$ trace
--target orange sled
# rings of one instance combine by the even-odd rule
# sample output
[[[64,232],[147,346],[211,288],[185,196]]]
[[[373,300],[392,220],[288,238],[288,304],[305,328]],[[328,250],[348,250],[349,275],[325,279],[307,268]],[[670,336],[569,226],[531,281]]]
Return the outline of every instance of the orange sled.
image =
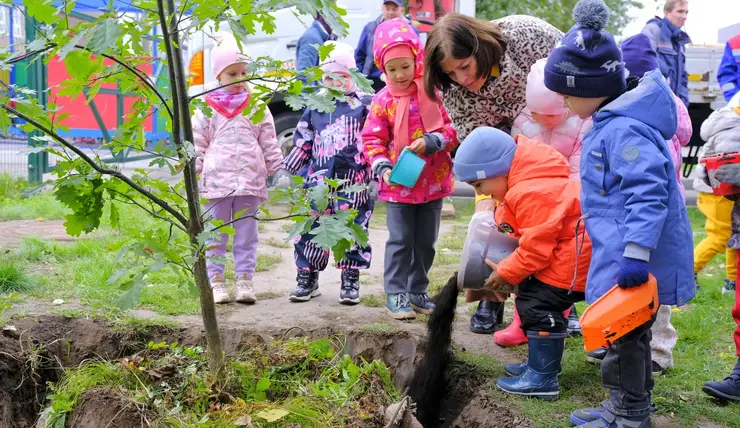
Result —
[[[651,319],[659,308],[657,280],[650,274],[648,283],[638,287],[623,289],[616,285],[585,310],[582,315],[580,320],[584,342],[584,347],[587,352],[603,347],[609,347],[615,341]]]

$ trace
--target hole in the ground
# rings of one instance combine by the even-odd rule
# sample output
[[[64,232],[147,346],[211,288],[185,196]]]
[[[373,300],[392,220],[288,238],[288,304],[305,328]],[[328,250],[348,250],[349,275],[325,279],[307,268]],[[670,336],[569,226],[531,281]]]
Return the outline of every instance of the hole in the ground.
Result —
[[[48,385],[58,382],[68,367],[75,367],[87,361],[98,360],[115,361],[144,349],[149,341],[178,342],[183,345],[203,345],[202,332],[196,328],[177,328],[149,327],[129,333],[112,332],[107,324],[99,320],[56,316],[46,316],[39,318],[22,318],[11,321],[17,330],[4,332],[0,339],[0,426],[10,428],[29,428],[37,426],[40,411],[47,403]],[[515,412],[490,400],[487,393],[491,384],[472,367],[454,363],[451,372],[454,377],[441,408],[439,427],[481,427],[528,426]],[[401,392],[412,376],[426,345],[424,340],[404,332],[381,332],[355,331],[342,335],[342,345],[348,354],[358,361],[382,360],[391,370],[396,386]],[[66,428],[131,427],[148,426],[151,416],[111,389],[102,388],[88,391],[80,398],[66,419]],[[227,329],[222,334],[227,352],[238,352],[259,344],[264,344],[284,336],[250,332],[245,329]],[[344,333],[336,331],[314,331],[306,334],[315,339]],[[383,425],[376,421],[361,420],[347,426],[367,427]],[[293,336],[300,332],[293,331],[288,334]]]

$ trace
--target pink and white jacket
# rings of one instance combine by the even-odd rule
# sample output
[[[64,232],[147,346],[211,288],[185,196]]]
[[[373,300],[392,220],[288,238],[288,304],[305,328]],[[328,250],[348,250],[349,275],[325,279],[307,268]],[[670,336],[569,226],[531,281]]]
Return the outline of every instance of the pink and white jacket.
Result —
[[[569,164],[571,173],[570,178],[581,180],[579,175],[581,152],[581,142],[583,134],[593,126],[590,119],[584,120],[569,111],[565,105],[563,97],[547,88],[544,84],[544,67],[547,59],[541,59],[533,64],[527,77],[526,96],[527,105],[514,121],[511,132],[513,136],[521,134],[528,138],[542,142],[554,148],[564,156]],[[536,121],[532,116],[533,112],[543,115],[560,115],[562,118],[558,124],[550,127]]]
[[[209,200],[233,196],[252,196],[267,200],[267,178],[280,168],[283,156],[277,141],[273,118],[268,108],[264,107],[264,120],[254,125],[248,116],[238,114],[230,119],[214,110],[211,119],[198,110],[193,117],[194,145],[200,155],[196,160],[196,172],[200,173],[200,195]]]
[[[684,103],[674,94],[674,99],[676,103],[678,120],[677,129],[676,133],[671,140],[667,140],[668,147],[670,151],[677,175],[678,182],[678,186],[685,200],[685,188],[682,182],[681,168],[682,162],[682,155],[681,148],[689,144],[693,133],[693,127],[688,110]]]

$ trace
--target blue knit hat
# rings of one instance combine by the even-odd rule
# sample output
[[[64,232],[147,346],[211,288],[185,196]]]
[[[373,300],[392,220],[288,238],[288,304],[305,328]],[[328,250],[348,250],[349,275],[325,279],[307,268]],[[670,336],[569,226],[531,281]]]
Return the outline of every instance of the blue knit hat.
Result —
[[[603,0],[580,0],[573,9],[573,17],[576,23],[571,29],[558,43],[550,54],[545,69],[544,81],[547,88],[559,94],[585,98],[609,97],[626,90],[626,78],[620,49],[611,34],[604,30],[608,22],[610,12]]]
[[[650,39],[644,34],[640,33],[624,40],[621,45],[621,48],[626,69],[629,71],[629,75],[641,78],[648,72],[659,68],[658,55],[652,47]]]
[[[458,180],[469,182],[504,176],[510,170],[514,155],[517,146],[514,139],[508,134],[495,128],[489,127],[479,127],[469,134],[458,149],[454,161],[454,173]]]

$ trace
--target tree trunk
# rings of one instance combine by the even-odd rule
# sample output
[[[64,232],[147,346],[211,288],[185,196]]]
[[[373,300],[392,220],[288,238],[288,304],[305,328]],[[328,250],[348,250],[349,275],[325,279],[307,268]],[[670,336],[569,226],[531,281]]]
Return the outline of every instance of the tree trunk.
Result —
[[[173,96],[173,138],[180,160],[184,165],[184,180],[188,210],[188,233],[195,258],[193,273],[199,292],[201,311],[207,341],[209,366],[212,375],[218,379],[224,364],[224,353],[215,310],[215,306],[207,272],[205,256],[199,248],[198,237],[204,229],[201,213],[200,199],[197,179],[193,159],[188,160],[184,142],[192,144],[194,139],[189,109],[189,102],[177,24],[177,12],[173,0],[166,0],[166,11],[162,0],[157,0],[158,11],[160,18],[167,58],[171,89]]]

